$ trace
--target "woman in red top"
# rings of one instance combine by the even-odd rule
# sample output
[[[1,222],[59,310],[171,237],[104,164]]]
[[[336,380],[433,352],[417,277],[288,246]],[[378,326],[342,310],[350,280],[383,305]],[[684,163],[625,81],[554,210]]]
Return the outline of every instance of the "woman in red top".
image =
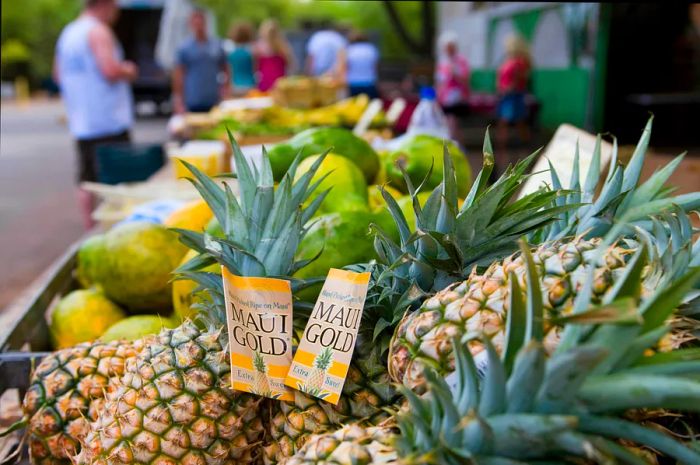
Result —
[[[517,35],[511,35],[506,40],[506,59],[499,68],[497,74],[497,89],[499,96],[499,100],[497,108],[498,124],[498,138],[501,148],[500,153],[502,157],[507,157],[505,150],[508,139],[509,126],[515,124],[518,128],[522,141],[529,141],[530,135],[526,120],[527,116],[527,110],[525,101],[531,68],[529,53],[525,41]],[[501,170],[509,163],[507,159],[497,160]]]
[[[272,19],[268,19],[261,24],[259,34],[259,40],[255,47],[254,54],[256,58],[258,75],[258,88],[262,91],[267,91],[271,89],[277,79],[286,75],[288,70],[292,69],[294,64],[294,58],[290,47],[286,39],[282,33],[277,22]]]

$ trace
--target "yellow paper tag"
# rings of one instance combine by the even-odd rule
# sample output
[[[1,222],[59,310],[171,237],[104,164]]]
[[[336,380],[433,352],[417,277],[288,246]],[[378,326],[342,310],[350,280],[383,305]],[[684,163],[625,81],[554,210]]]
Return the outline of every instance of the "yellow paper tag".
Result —
[[[284,379],[292,360],[292,296],[290,283],[285,280],[256,277],[240,277],[232,274],[222,266],[222,274],[225,293],[227,321],[231,359],[231,371],[232,387],[237,390],[281,400],[294,400],[293,391],[284,385]]]
[[[352,357],[366,296],[370,273],[358,273],[331,268],[308,322],[291,366],[285,380],[286,385],[334,404],[338,403]]]

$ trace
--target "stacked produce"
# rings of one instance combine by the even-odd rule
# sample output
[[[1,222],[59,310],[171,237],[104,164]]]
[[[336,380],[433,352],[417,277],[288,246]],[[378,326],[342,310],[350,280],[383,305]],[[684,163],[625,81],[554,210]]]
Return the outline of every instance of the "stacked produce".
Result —
[[[639,179],[651,129],[650,121],[628,165],[617,164],[615,147],[609,173],[599,181],[600,144],[596,148],[587,178],[580,183],[577,160],[567,191],[552,169],[552,186],[516,199],[534,155],[511,167],[490,185],[493,156],[488,134],[484,144],[484,164],[472,184],[464,157],[440,141],[419,138],[382,159],[346,134],[321,129],[304,135],[320,145],[307,153],[292,141],[270,150],[258,168],[251,167],[232,140],[240,195],[190,166],[192,181],[217,220],[205,228],[177,228],[181,242],[192,250],[184,258],[157,254],[187,287],[180,289],[183,310],[194,319],[116,349],[114,343],[95,343],[64,349],[46,358],[35,372],[24,403],[31,457],[37,463],[132,464],[139,463],[435,464],[614,463],[700,463],[700,450],[681,437],[699,434],[691,415],[700,411],[698,322],[693,318],[700,275],[700,242],[694,242],[689,213],[700,209],[700,193],[674,196],[664,185],[680,160],[676,160],[640,184]],[[288,279],[294,296],[295,343],[301,337],[323,279],[332,266],[371,274],[354,353],[338,405],[294,390],[293,401],[267,398],[233,389],[221,267],[236,275]],[[146,296],[143,274],[130,287],[123,276],[99,287],[106,296],[129,308],[153,307],[164,290],[157,286]],[[107,270],[87,253],[124,241],[101,239],[86,244],[79,275],[87,282],[99,284],[121,270],[115,258]],[[688,420],[680,434],[646,414],[661,409]],[[159,270],[160,261],[147,264],[149,278]],[[78,371],[75,359],[97,368]],[[258,356],[253,365],[264,374],[264,360]],[[328,365],[330,356],[322,355],[316,363]]]
[[[313,127],[334,127],[339,126],[352,128],[356,125],[369,104],[369,98],[365,95],[361,95],[315,108],[297,108],[275,105],[264,109],[224,111],[216,108],[203,117],[198,114],[190,127],[191,136],[200,139],[210,139],[225,140],[227,136],[227,129],[242,137],[249,136],[290,136],[296,134],[302,130]],[[384,117],[381,111],[372,121],[372,127],[382,127],[384,123]]]
[[[50,326],[53,343],[57,349],[100,338],[105,341],[133,336],[134,331],[146,334],[144,324],[155,334],[163,327],[172,327],[176,321],[173,312],[171,273],[180,263],[187,250],[178,240],[178,236],[166,227],[184,227],[202,230],[211,215],[207,207],[203,209],[200,202],[186,205],[167,219],[167,226],[144,221],[139,221],[120,224],[105,233],[92,236],[83,243],[78,252],[76,279],[84,289],[75,290],[64,297],[50,315]]]

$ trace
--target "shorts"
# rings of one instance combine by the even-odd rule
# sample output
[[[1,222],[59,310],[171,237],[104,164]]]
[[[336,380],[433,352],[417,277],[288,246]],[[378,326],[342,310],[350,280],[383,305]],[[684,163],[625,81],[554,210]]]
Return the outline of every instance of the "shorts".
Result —
[[[187,111],[191,113],[207,113],[217,104],[213,103],[211,104],[201,104],[187,105]]]
[[[443,112],[449,115],[453,115],[457,117],[462,117],[467,116],[470,112],[470,108],[468,102],[459,102],[449,105],[443,106]]]
[[[497,112],[498,119],[507,121],[509,123],[514,123],[519,122],[525,119],[527,115],[527,110],[525,102],[525,93],[519,92],[511,92],[513,93],[508,93],[502,96],[498,103]]]
[[[349,84],[349,92],[350,96],[356,96],[361,94],[365,94],[371,99],[378,98],[379,96],[376,85],[372,84],[355,84],[357,85]]]
[[[130,132],[126,130],[113,135],[89,139],[78,139],[76,142],[78,153],[78,182],[90,181],[91,182],[97,182],[97,147],[106,144],[130,142]]]

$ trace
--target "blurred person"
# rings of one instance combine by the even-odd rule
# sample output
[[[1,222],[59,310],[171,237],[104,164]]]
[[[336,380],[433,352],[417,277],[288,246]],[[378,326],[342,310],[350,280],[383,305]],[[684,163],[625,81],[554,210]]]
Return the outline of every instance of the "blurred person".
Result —
[[[233,43],[233,48],[228,54],[228,61],[232,78],[233,91],[234,95],[244,95],[250,90],[256,86],[255,75],[255,62],[253,54],[254,29],[251,23],[246,21],[242,21],[233,25],[229,33],[229,37]]]
[[[306,47],[307,56],[306,61],[306,73],[313,76],[319,76],[331,74],[337,70],[338,66],[338,60],[341,56],[341,52],[347,47],[347,41],[341,33],[327,26],[311,35]]]
[[[123,59],[123,52],[110,27],[117,19],[119,12],[116,0],[86,0],[84,8],[79,17],[64,28],[57,42],[53,73],[54,79],[59,85],[66,110],[69,129],[76,141],[78,152],[78,181],[97,181],[96,150],[98,146],[111,143],[130,142],[130,130],[133,124],[133,99],[129,83],[138,76],[138,68],[134,63]],[[85,229],[95,226],[91,216],[95,200],[90,192],[79,187],[78,200]]]
[[[452,31],[445,31],[439,39],[439,57],[436,69],[436,87],[438,101],[445,112],[451,137],[456,140],[460,137],[459,126],[459,118],[464,116],[469,112],[468,99],[470,91],[470,69],[467,59],[459,53],[457,41],[459,37]]]
[[[339,74],[346,77],[344,79],[348,86],[350,95],[355,96],[361,94],[365,94],[370,98],[378,98],[377,85],[377,65],[379,58],[379,52],[376,46],[370,42],[367,36],[359,31],[355,30],[350,33],[349,39],[350,43],[345,51],[340,51],[340,67]]]
[[[176,113],[191,112],[207,112],[223,98],[230,95],[231,79],[225,54],[221,43],[218,39],[208,37],[205,13],[200,9],[195,9],[190,16],[190,27],[192,34],[179,48],[177,54],[177,63],[173,76],[173,89],[174,109]],[[223,73],[226,78],[219,82],[219,73]]]
[[[509,128],[512,124],[517,126],[522,141],[527,142],[530,138],[529,128],[527,124],[527,111],[525,99],[529,81],[531,66],[531,61],[526,41],[517,35],[507,36],[505,44],[506,58],[497,71],[497,91],[500,99],[497,106],[498,128],[498,138],[501,148],[500,153],[503,160],[496,160],[502,170],[509,163],[505,149],[507,145],[509,134]]]
[[[258,88],[262,91],[267,91],[272,88],[276,80],[286,75],[288,71],[294,68],[295,63],[293,54],[290,46],[281,30],[277,21],[273,19],[266,19],[261,25],[259,31],[259,38],[254,49],[254,56],[257,62],[258,78]]]

